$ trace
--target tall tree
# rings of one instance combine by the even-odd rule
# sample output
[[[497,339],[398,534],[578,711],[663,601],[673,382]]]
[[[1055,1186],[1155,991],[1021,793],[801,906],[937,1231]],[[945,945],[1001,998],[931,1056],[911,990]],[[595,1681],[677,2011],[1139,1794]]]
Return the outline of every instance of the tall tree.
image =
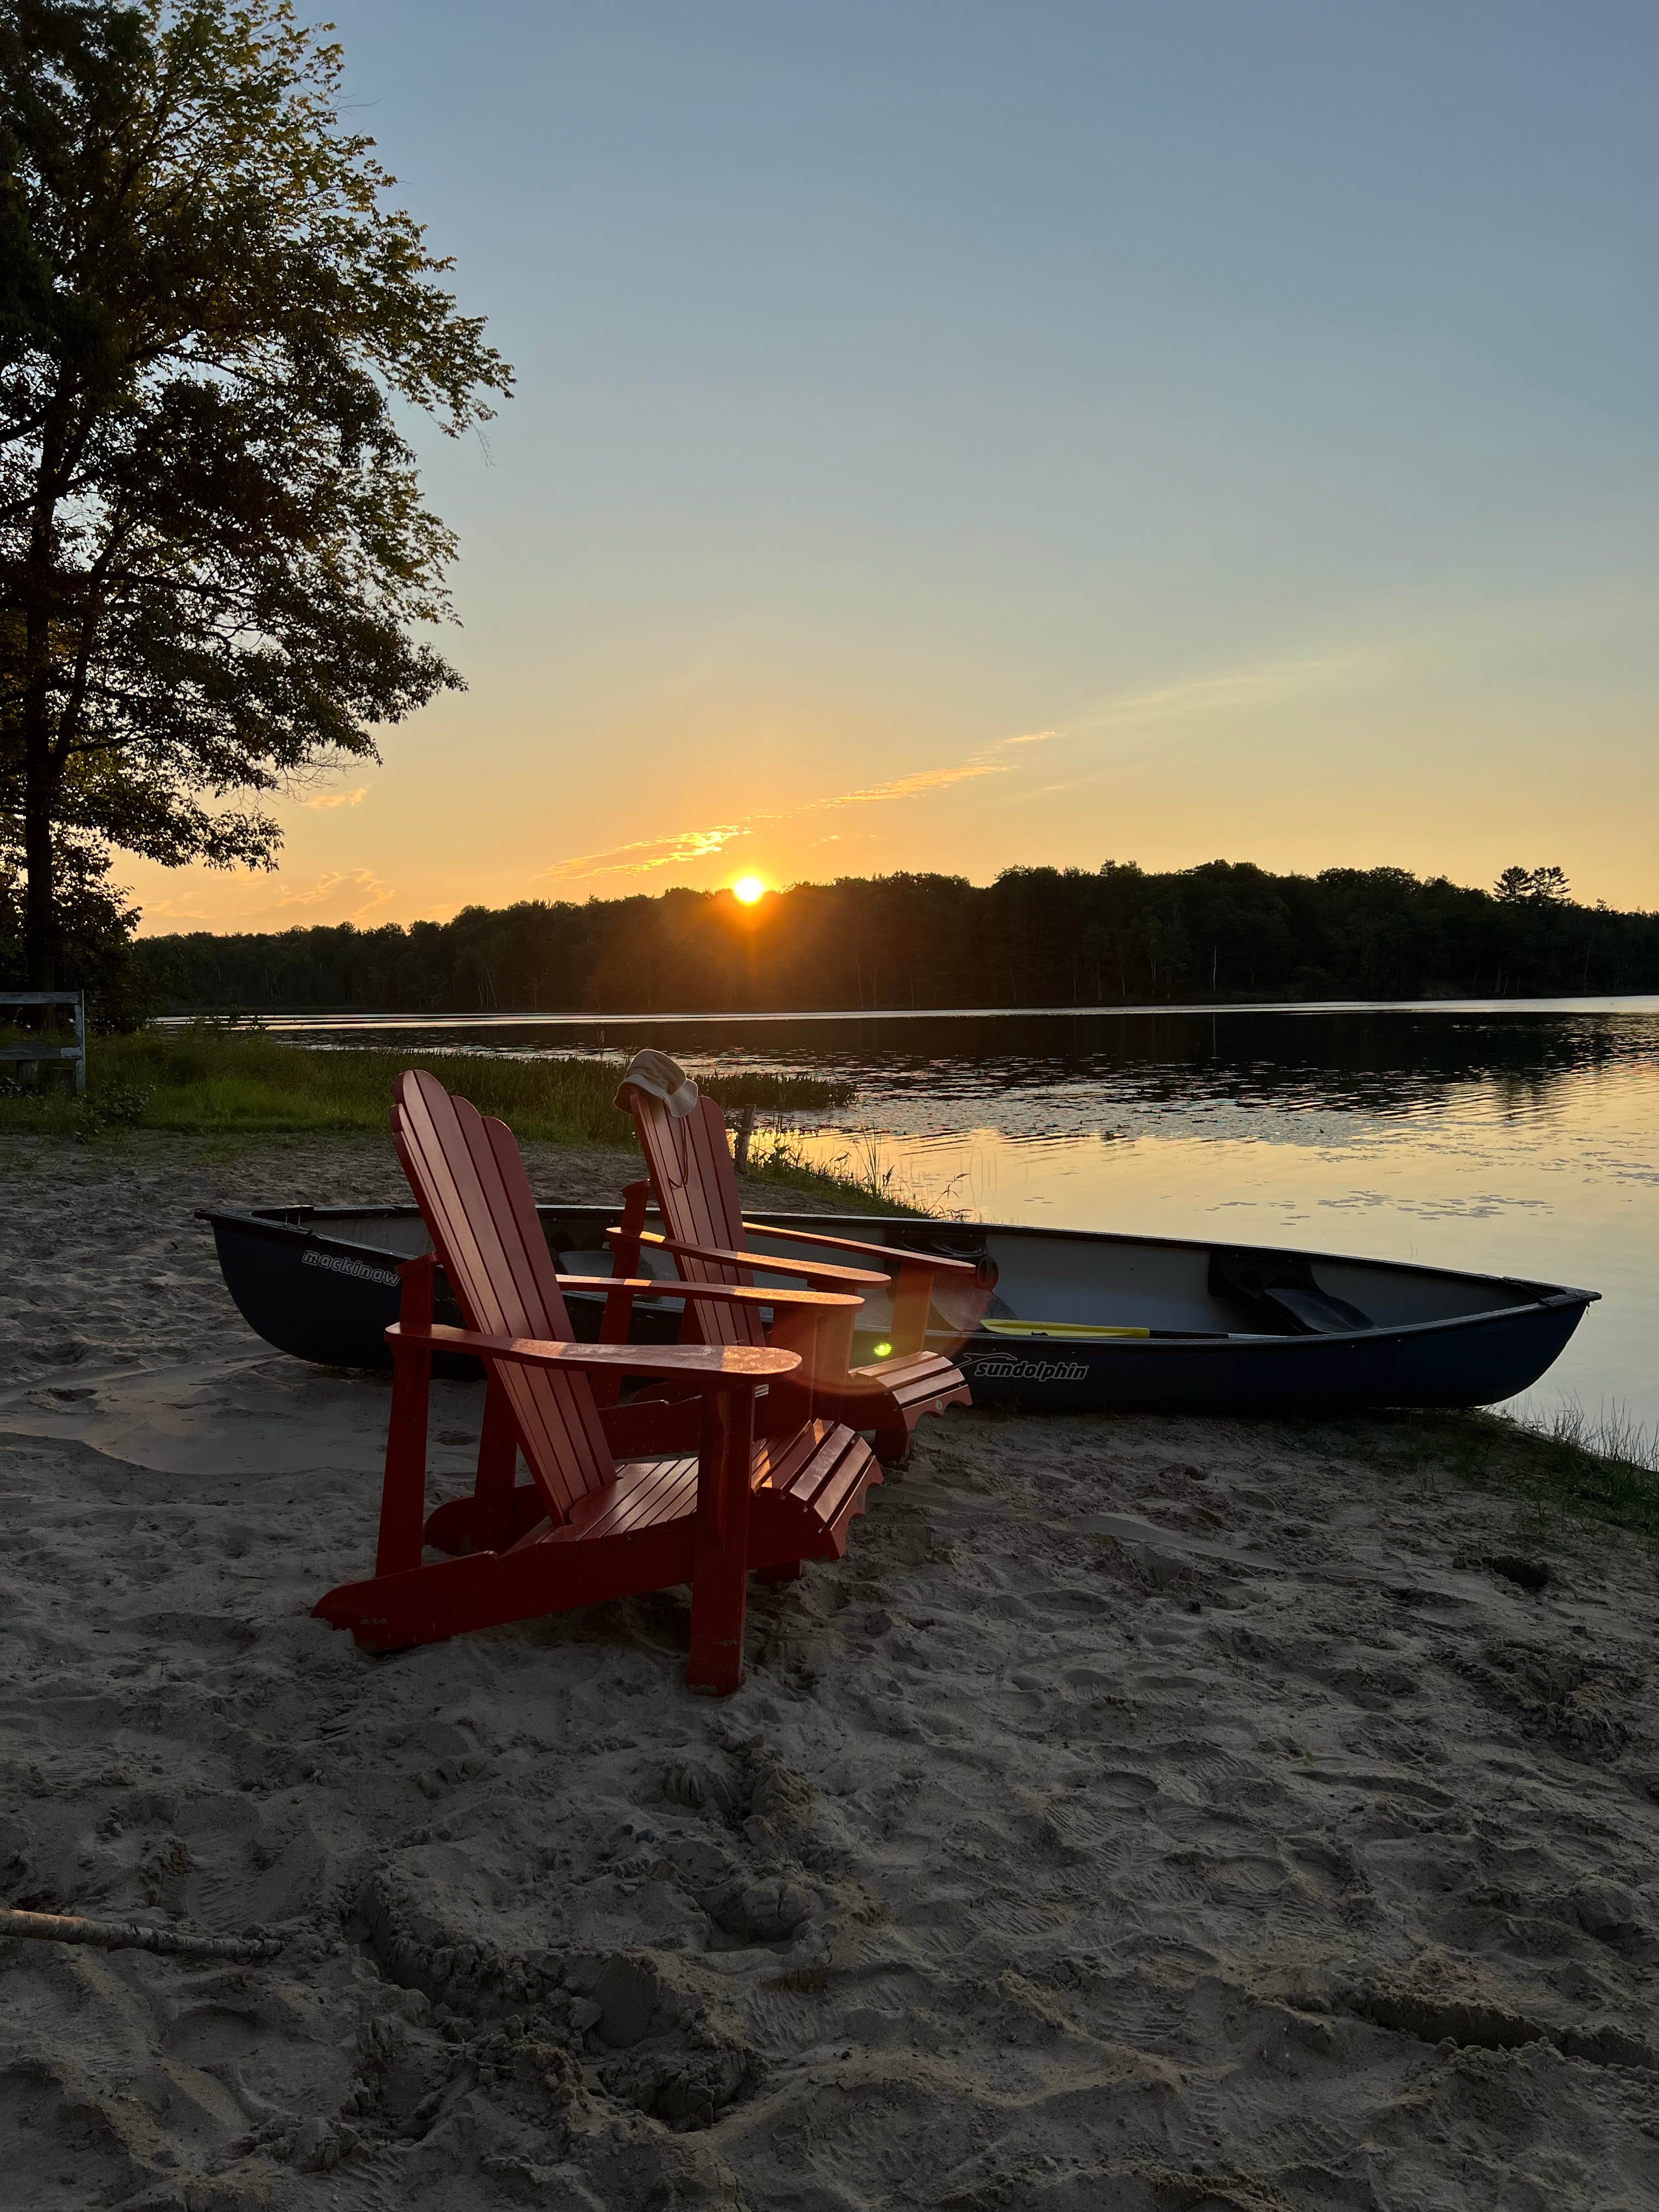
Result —
[[[1540,866],[1529,869],[1514,864],[1502,871],[1494,887],[1494,896],[1501,903],[1510,904],[1523,902],[1552,906],[1562,905],[1571,901],[1571,884],[1565,870],[1558,865]]]
[[[374,726],[398,720],[460,678],[420,631],[450,613],[443,578],[453,538],[422,502],[404,410],[422,410],[452,435],[487,416],[512,378],[477,319],[460,314],[417,224],[392,205],[370,140],[340,125],[341,50],[298,23],[287,0],[0,0],[0,830],[9,815],[27,867],[25,933],[30,984],[53,981],[55,866],[64,838],[89,836],[164,862],[268,863],[280,831],[260,800],[307,766],[343,755],[374,756]]]

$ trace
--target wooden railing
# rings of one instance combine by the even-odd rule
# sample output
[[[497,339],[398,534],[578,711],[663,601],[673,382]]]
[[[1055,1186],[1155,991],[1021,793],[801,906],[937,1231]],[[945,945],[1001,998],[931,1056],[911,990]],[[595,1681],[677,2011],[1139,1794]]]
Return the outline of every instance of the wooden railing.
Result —
[[[86,1082],[85,1023],[83,994],[79,992],[0,991],[0,1010],[21,1007],[62,1007],[72,1010],[73,1043],[64,1044],[27,1038],[9,1043],[0,1043],[0,1062],[20,1062],[20,1074],[25,1082],[36,1081],[42,1065],[71,1065],[74,1071],[74,1086],[76,1095],[84,1095]]]

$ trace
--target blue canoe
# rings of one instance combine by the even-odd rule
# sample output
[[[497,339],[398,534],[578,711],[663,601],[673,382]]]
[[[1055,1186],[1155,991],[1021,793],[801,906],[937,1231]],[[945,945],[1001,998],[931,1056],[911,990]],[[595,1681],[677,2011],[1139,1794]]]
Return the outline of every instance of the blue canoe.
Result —
[[[754,1249],[764,1252],[766,1221],[975,1260],[993,1295],[982,1316],[942,1296],[932,1316],[930,1343],[955,1352],[976,1403],[1055,1411],[1340,1412],[1373,1407],[1464,1407],[1495,1403],[1527,1389],[1554,1362],[1598,1292],[1531,1280],[1305,1252],[1020,1226],[793,1212],[755,1215]],[[399,1262],[429,1246],[414,1207],[252,1206],[208,1210],[226,1283],[243,1316],[266,1341],[299,1358],[336,1367],[385,1367],[384,1329],[398,1315]],[[604,1234],[617,1209],[554,1202],[538,1207],[544,1235],[563,1274],[608,1273]],[[678,1300],[635,1309],[641,1340],[673,1340],[680,1324]],[[854,1358],[874,1358],[887,1324],[886,1299],[876,1293],[861,1314]],[[569,1303],[578,1335],[598,1337],[603,1300],[574,1296]],[[440,1277],[439,1318],[459,1321]],[[672,1263],[655,1257],[653,1271],[672,1276]]]

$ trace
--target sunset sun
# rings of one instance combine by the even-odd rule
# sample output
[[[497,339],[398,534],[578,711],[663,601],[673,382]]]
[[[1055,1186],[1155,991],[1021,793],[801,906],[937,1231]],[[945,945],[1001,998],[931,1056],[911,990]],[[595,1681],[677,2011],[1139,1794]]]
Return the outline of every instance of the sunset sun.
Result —
[[[768,887],[763,878],[755,874],[745,874],[736,880],[732,886],[733,896],[742,903],[751,906],[764,895]]]

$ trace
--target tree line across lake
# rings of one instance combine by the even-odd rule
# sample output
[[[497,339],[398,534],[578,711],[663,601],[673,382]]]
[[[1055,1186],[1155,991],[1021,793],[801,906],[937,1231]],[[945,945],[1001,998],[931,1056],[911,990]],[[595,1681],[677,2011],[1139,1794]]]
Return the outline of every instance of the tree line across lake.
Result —
[[[1492,893],[1390,867],[1278,876],[1249,864],[1217,861],[1163,874],[1112,861],[1097,869],[1010,868],[987,887],[945,875],[901,874],[794,886],[744,907],[727,891],[669,890],[655,896],[465,908],[447,922],[302,927],[276,934],[187,934],[142,939],[132,947],[137,981],[149,1002],[175,1012],[257,1010],[678,1012],[1103,1005],[1279,998],[1488,996],[1659,990],[1659,915],[1575,904],[1559,868],[1508,869]]]

